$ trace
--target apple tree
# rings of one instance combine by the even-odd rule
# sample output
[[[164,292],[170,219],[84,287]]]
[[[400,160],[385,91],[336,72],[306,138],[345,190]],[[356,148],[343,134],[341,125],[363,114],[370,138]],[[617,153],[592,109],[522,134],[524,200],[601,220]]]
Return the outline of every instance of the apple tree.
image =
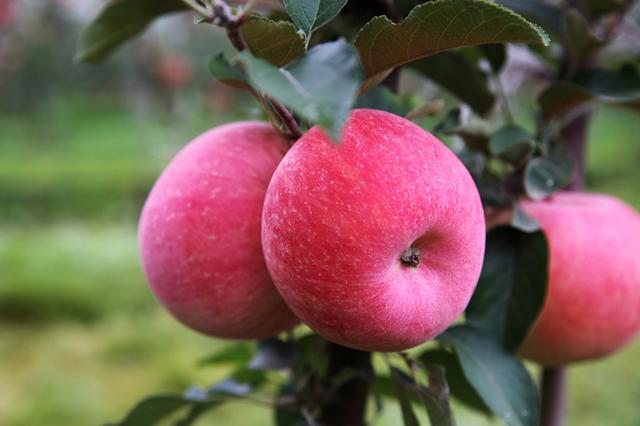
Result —
[[[275,425],[362,425],[372,423],[391,398],[397,400],[405,426],[420,424],[414,410],[425,409],[431,425],[455,425],[450,398],[512,426],[560,426],[564,421],[566,366],[574,362],[605,356],[630,341],[640,328],[640,263],[622,252],[640,252],[640,216],[617,199],[585,193],[585,136],[594,102],[606,102],[637,110],[640,99],[639,29],[627,19],[638,13],[632,0],[378,0],[255,0],[231,2],[220,0],[109,0],[82,34],[76,57],[79,62],[100,62],[124,42],[142,33],[154,20],[169,13],[190,13],[195,24],[223,28],[234,51],[212,44],[208,65],[212,78],[255,97],[271,126],[251,125],[213,130],[199,145],[223,139],[213,161],[235,149],[248,159],[261,147],[242,145],[246,132],[263,132],[262,141],[282,149],[263,174],[267,183],[277,167],[267,193],[262,222],[262,243],[271,277],[285,301],[308,327],[291,328],[292,315],[252,317],[258,308],[226,303],[224,289],[215,307],[200,298],[197,302],[212,318],[183,306],[188,290],[175,287],[170,250],[145,271],[159,299],[179,320],[202,332],[222,338],[259,339],[256,343],[232,342],[205,362],[235,366],[231,376],[206,388],[193,387],[182,393],[153,395],[136,404],[116,425],[150,425],[173,418],[178,426],[195,424],[200,416],[233,399],[271,406]],[[401,306],[392,314],[360,300],[345,286],[339,298],[354,299],[348,309],[354,332],[332,333],[330,323],[348,314],[340,302],[334,313],[321,292],[301,291],[323,281],[324,274],[306,278],[321,261],[313,257],[314,240],[297,246],[282,236],[282,225],[295,240],[305,233],[305,218],[332,202],[356,203],[363,211],[352,212],[362,220],[384,215],[360,195],[375,185],[363,171],[352,183],[357,195],[331,200],[320,192],[315,200],[299,200],[286,191],[291,182],[308,181],[307,195],[316,181],[305,178],[329,169],[347,174],[350,160],[330,153],[355,149],[351,158],[385,158],[372,173],[391,175],[401,167],[411,168],[422,137],[439,150],[440,141],[407,121],[414,121],[448,145],[438,159],[455,152],[456,163],[428,163],[444,173],[424,176],[418,185],[396,180],[408,204],[397,204],[399,233],[407,210],[426,202],[416,194],[429,188],[430,198],[440,200],[438,191],[455,186],[449,171],[458,165],[473,178],[469,194],[478,194],[481,237],[476,245],[468,231],[466,248],[476,253],[466,257],[453,250],[444,256],[411,246],[400,254],[398,267],[415,268],[421,260],[446,265],[450,281],[463,280],[456,274],[477,256],[477,271],[460,308],[464,319],[450,319],[438,333],[417,335],[424,319],[421,310],[408,326]],[[163,224],[145,234],[147,224],[173,212],[164,205],[146,209],[141,222],[142,255],[146,263],[145,242],[160,238]],[[407,139],[401,151],[358,152],[360,138]],[[207,180],[207,170],[193,170],[187,162],[165,172],[198,188]],[[454,197],[470,216],[458,221],[450,208],[451,222],[439,224],[445,238],[472,219],[471,198]],[[291,272],[292,265],[275,264],[273,255],[297,247],[306,269]],[[438,295],[432,312],[456,312],[453,295]],[[543,374],[539,390],[523,363],[523,358],[541,364]],[[414,88],[426,82],[437,89],[440,97],[419,95]],[[255,254],[261,259],[259,214],[255,214]],[[271,286],[255,302],[262,303],[278,294]],[[297,213],[283,217],[281,195]],[[178,234],[201,232],[185,221]],[[340,227],[341,215],[333,214],[326,227]],[[262,208],[263,191],[258,198],[241,201]],[[387,334],[367,334],[383,321]],[[343,251],[347,262],[356,261],[358,251]],[[232,205],[221,214],[242,216]],[[231,324],[242,308],[245,322]],[[162,197],[158,186],[147,203]],[[386,125],[405,130],[384,131]],[[235,170],[225,177],[233,183]],[[401,318],[385,321],[384,314]],[[327,179],[329,187],[342,184]],[[354,333],[359,339],[340,338]]]

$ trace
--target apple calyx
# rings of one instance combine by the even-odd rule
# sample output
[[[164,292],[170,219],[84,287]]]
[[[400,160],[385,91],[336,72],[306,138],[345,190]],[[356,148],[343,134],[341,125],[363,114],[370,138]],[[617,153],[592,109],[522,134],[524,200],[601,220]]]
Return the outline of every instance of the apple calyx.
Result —
[[[417,268],[420,262],[420,252],[418,248],[411,246],[402,253],[400,259],[401,263],[405,265],[410,267]]]

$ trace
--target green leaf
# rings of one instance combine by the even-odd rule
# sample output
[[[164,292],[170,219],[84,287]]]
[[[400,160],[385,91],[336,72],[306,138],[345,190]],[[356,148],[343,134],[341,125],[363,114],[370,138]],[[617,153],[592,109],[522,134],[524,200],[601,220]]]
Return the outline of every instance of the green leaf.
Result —
[[[289,22],[284,21],[276,22],[267,18],[254,16],[241,27],[242,34],[249,49],[255,57],[263,59],[278,67],[285,66],[306,52],[304,42],[298,33],[294,25]]]
[[[534,148],[533,137],[529,132],[517,125],[507,124],[491,135],[489,146],[490,152],[495,155],[500,156],[513,149],[519,147],[524,146],[530,150]]]
[[[468,325],[463,325],[450,328],[438,337],[439,341],[451,345],[455,352],[461,365],[466,378],[489,408],[509,426],[537,426],[539,417],[539,404],[536,388],[527,371],[519,359],[501,347],[495,339],[481,330]]]
[[[582,3],[583,7],[592,19],[596,19],[601,16],[613,12],[623,10],[627,5],[630,2],[626,0],[580,0],[580,3]]]
[[[489,415],[490,411],[473,387],[466,378],[456,355],[448,351],[441,349],[434,349],[424,352],[419,356],[419,360],[428,367],[431,365],[439,365],[445,368],[445,376],[452,395],[461,402],[470,407]]]
[[[524,182],[525,191],[529,197],[535,200],[540,200],[545,198],[564,187],[570,182],[574,172],[574,164],[572,159],[564,153],[559,152],[550,157],[539,157],[532,160],[528,163],[525,169]]]
[[[393,380],[396,385],[396,395],[400,405],[404,426],[419,426],[419,422],[413,410],[408,394],[407,387],[411,387],[414,386],[414,382],[400,370],[394,367],[391,367],[391,375]]]
[[[616,71],[599,68],[579,71],[572,80],[563,80],[552,85],[543,92],[538,101],[545,117],[551,117],[565,113],[584,103],[595,100],[611,103],[621,103],[634,102],[640,100],[640,74],[635,66],[631,64],[626,64]]]
[[[576,67],[596,51],[604,46],[605,42],[596,37],[592,32],[589,25],[586,21],[581,13],[574,9],[569,9],[565,16],[565,35],[567,47],[572,62],[572,66]]]
[[[335,18],[348,1],[346,0],[284,0],[285,7],[289,15],[298,28],[302,30],[306,35],[308,39],[314,30],[326,24]]]
[[[198,365],[208,365],[231,364],[244,364],[250,361],[253,355],[253,351],[251,345],[244,343],[237,343],[235,344],[227,345],[221,350],[209,356],[205,357],[198,361]]]
[[[368,91],[357,100],[355,108],[365,108],[381,110],[393,113],[400,116],[405,116],[420,106],[421,99],[418,96],[409,94],[399,95],[394,93],[386,87],[382,86],[377,86]]]
[[[95,63],[103,60],[114,50],[124,42],[142,32],[156,18],[162,15],[186,9],[186,5],[179,0],[117,0],[108,2],[98,15],[84,30],[81,35],[79,45],[74,59],[79,62]]]
[[[502,227],[493,228],[487,235],[487,240],[484,263],[478,284],[471,300],[465,312],[467,321],[495,336],[508,349],[514,351],[519,347],[541,311],[546,295],[548,272],[548,249],[546,239],[542,231],[527,233],[511,227]]]
[[[410,67],[417,71],[457,97],[468,105],[480,115],[486,115],[492,108],[496,99],[488,88],[486,76],[479,70],[477,65],[458,51],[445,51],[428,58],[413,62]]]
[[[560,36],[563,32],[563,17],[564,9],[538,0],[497,0],[498,3],[512,10],[525,16],[548,31]]]
[[[277,404],[274,411],[275,426],[308,426],[308,423],[302,413],[301,408],[298,404]],[[295,398],[296,389],[294,383],[289,382],[280,387],[278,394],[278,398]]]
[[[370,84],[395,67],[448,49],[492,43],[522,42],[546,45],[550,42],[543,30],[508,9],[486,0],[438,0],[416,6],[401,24],[395,24],[384,16],[375,17],[364,26],[359,33],[355,44],[360,54],[361,60]]]
[[[220,53],[209,60],[208,67],[209,71],[212,76],[222,83],[231,87],[246,90],[253,93],[253,90],[242,70],[240,70],[230,63],[230,61],[226,58],[224,54]]]
[[[501,158],[506,161],[514,165],[519,165],[529,157],[535,148],[535,143],[533,139],[533,135],[519,126],[511,124],[507,124],[492,134],[489,143],[489,149],[490,153]]]
[[[354,47],[342,40],[316,45],[307,54],[288,68],[277,68],[265,61],[254,57],[247,52],[242,52],[239,56],[245,65],[249,79],[254,87],[292,109],[311,123],[320,125],[335,141],[339,141],[342,128],[355,101],[355,97],[362,80],[361,68]]]
[[[148,397],[137,404],[126,416],[122,421],[111,426],[146,426],[155,424],[161,420],[171,415],[182,408],[191,404],[193,402],[181,396],[168,394],[169,395],[160,395]]]

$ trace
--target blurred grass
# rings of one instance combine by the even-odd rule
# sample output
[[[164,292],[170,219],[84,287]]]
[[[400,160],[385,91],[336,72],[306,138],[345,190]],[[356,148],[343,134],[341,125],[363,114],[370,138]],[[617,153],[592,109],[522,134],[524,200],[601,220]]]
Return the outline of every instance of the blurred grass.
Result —
[[[149,393],[182,391],[193,383],[205,386],[226,374],[223,368],[196,368],[195,361],[223,346],[224,342],[199,336],[176,323],[154,301],[144,282],[137,254],[135,228],[140,206],[155,177],[180,146],[204,129],[245,114],[210,114],[176,116],[154,110],[133,112],[109,101],[70,96],[45,105],[29,116],[0,116],[0,376],[0,426],[61,425],[89,425],[118,420],[133,403]],[[640,426],[640,369],[637,360],[640,355],[640,341],[609,359],[572,368],[569,421],[572,426],[613,425]],[[600,109],[590,131],[588,183],[591,189],[616,194],[640,210],[640,122],[633,113],[615,109]],[[268,424],[269,410],[234,403],[210,414],[202,424]],[[480,416],[458,410],[459,425],[494,424]],[[398,424],[399,408],[391,403],[376,424]]]

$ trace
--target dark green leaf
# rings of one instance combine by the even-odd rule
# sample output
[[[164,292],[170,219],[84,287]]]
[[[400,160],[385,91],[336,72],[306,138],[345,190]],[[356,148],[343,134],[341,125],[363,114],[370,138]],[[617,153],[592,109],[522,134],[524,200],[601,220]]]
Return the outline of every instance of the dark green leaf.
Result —
[[[308,366],[314,373],[320,377],[325,377],[328,366],[327,345],[327,341],[321,338],[317,334],[313,333],[312,334],[308,334],[300,338],[296,341],[296,345],[302,356],[299,366],[304,367]]]
[[[561,35],[563,31],[563,8],[546,3],[539,0],[497,0],[498,3],[525,16],[544,28],[549,31],[557,35]]]
[[[142,32],[155,18],[168,13],[184,10],[188,7],[179,0],[120,0],[108,2],[94,20],[86,27],[81,35],[80,42],[75,57],[75,61],[92,63],[101,61],[105,58],[115,49],[124,42]]]
[[[573,82],[564,80],[554,83],[547,88],[540,96],[538,101],[543,113],[547,118],[567,112],[586,102],[593,100],[595,96],[588,91]]]
[[[208,64],[209,71],[213,77],[222,83],[229,86],[253,92],[253,89],[248,82],[246,77],[243,72],[230,63],[230,61],[221,53],[211,58]]]
[[[579,0],[582,4],[588,15],[594,19],[596,19],[601,16],[613,12],[623,10],[629,2],[628,0]]]
[[[587,70],[577,73],[573,80],[577,84],[597,96],[602,100],[610,102],[640,100],[640,74],[635,66],[631,64],[625,64],[619,70],[615,71],[603,69],[597,69]]]
[[[384,86],[378,86],[369,90],[357,100],[355,108],[367,108],[381,110],[390,112],[400,116],[405,116],[416,108],[420,106],[420,98],[415,95],[399,95],[394,93]]]
[[[421,354],[419,360],[427,366],[434,365],[444,366],[446,379],[452,395],[458,400],[472,408],[490,415],[490,411],[473,387],[466,378],[456,355],[450,352],[440,349],[434,349]]]
[[[564,113],[586,102],[596,99],[600,101],[611,103],[626,103],[640,100],[640,74],[637,68],[631,64],[627,64],[616,71],[597,68],[578,72],[571,81],[560,81],[552,85],[543,92],[538,101],[545,116],[550,117]]]
[[[309,426],[301,411],[301,407],[297,404],[278,404],[274,411],[275,422],[276,426]],[[280,387],[278,394],[278,399],[285,398],[291,398],[295,400],[295,384],[290,382]]]
[[[342,39],[337,41],[317,45],[298,61],[286,69],[277,68],[265,61],[254,57],[247,52],[241,52],[240,57],[245,64],[248,75],[254,87],[292,109],[311,123],[320,124],[335,141],[340,141],[341,131],[353,104],[362,78],[361,68],[354,48]]]
[[[491,136],[489,144],[489,149],[492,154],[500,157],[513,164],[518,164],[527,156],[532,152],[535,147],[532,135],[524,129],[516,125],[509,124],[502,127]]]
[[[251,345],[244,343],[237,343],[226,346],[221,350],[209,356],[205,357],[198,362],[199,365],[212,365],[233,363],[234,364],[244,364],[248,362],[253,355],[253,351]]]
[[[523,341],[542,308],[546,294],[548,274],[548,251],[546,239],[542,231],[527,233],[511,227],[497,227],[488,232],[483,269],[475,292],[466,310],[467,321],[494,335],[507,349],[515,351]]]
[[[195,421],[207,411],[216,404],[196,404],[192,405],[185,415],[185,416],[175,422],[174,426],[189,426],[193,425]]]
[[[481,330],[465,325],[451,328],[437,338],[442,342],[451,345],[457,356],[466,377],[488,407],[509,426],[537,426],[539,417],[539,405],[536,388],[527,371],[517,357],[503,349],[494,338]]]
[[[564,153],[559,152],[550,157],[539,157],[532,160],[528,163],[525,169],[524,182],[525,191],[530,198],[537,200],[543,199],[566,186],[570,182],[574,172],[574,164],[572,159]]]
[[[286,65],[303,54],[305,51],[304,41],[297,32],[295,26],[289,22],[284,21],[276,22],[264,17],[253,17],[241,27],[242,34],[253,56],[266,60],[277,67],[281,67]]]
[[[468,105],[479,114],[483,115],[489,112],[493,106],[495,98],[487,86],[487,80],[485,76],[479,69],[477,65],[462,54],[456,51],[446,51],[412,63],[411,67],[457,97]]]
[[[596,37],[591,31],[589,25],[585,20],[581,13],[571,8],[565,15],[565,35],[568,53],[573,62],[573,66],[577,66],[597,50],[604,46],[604,42]]]
[[[391,367],[391,375],[393,380],[396,385],[396,395],[398,399],[402,413],[403,423],[406,426],[419,426],[418,420],[413,410],[408,393],[407,387],[410,387],[414,385],[412,380],[408,377],[400,370],[394,367]]]
[[[371,84],[394,67],[450,49],[492,43],[522,42],[546,45],[549,41],[547,35],[538,27],[508,9],[486,0],[439,0],[416,6],[405,20],[400,24],[395,24],[383,16],[375,17],[363,27],[357,37],[356,44],[363,66]]]
[[[260,370],[269,370],[290,369],[294,367],[300,358],[300,354],[295,345],[274,338],[261,341],[258,346],[258,351],[249,363],[249,368]]]
[[[504,65],[506,61],[506,46],[503,44],[487,44],[480,46],[480,49],[489,62],[494,73],[499,73]]]
[[[284,0],[285,7],[289,15],[298,28],[299,28],[309,37],[314,30],[324,25],[334,19],[347,2],[347,0]]]
[[[178,411],[178,410],[191,404],[192,402],[178,395],[160,395],[149,397],[138,403],[126,416],[123,420],[112,426],[146,426],[153,425]]]

